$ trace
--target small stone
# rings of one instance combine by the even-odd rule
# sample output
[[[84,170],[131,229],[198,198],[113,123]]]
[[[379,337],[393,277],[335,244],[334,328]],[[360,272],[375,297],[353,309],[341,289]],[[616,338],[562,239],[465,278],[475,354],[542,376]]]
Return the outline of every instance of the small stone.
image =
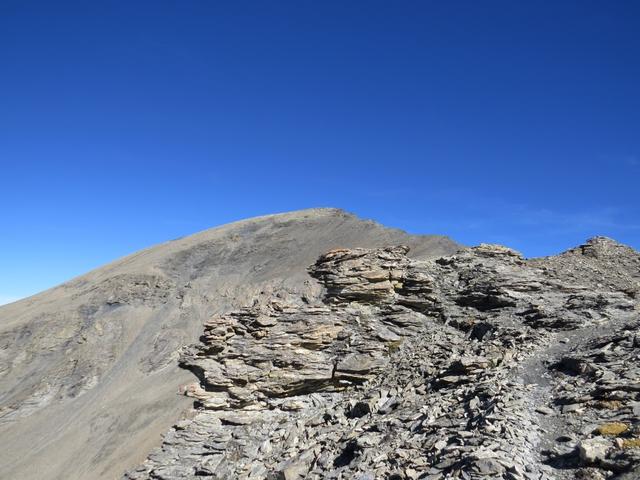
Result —
[[[277,319],[273,317],[261,316],[257,318],[256,317],[255,324],[261,327],[266,327],[273,326],[277,324]]]
[[[292,463],[281,470],[280,475],[280,480],[299,480],[304,479],[308,471],[308,466],[304,463]]]
[[[439,451],[446,447],[448,444],[446,440],[439,440],[434,444],[434,448]]]
[[[580,459],[587,464],[592,464],[600,462],[604,460],[610,447],[610,443],[602,438],[597,438],[583,440],[578,443],[578,451]]]
[[[562,408],[562,412],[563,414],[572,413],[582,413],[584,410],[582,405],[580,404],[567,404],[569,405],[564,405]]]
[[[483,458],[475,461],[474,465],[478,472],[484,475],[490,475],[494,476],[497,475],[501,475],[505,470],[504,466],[496,460],[492,458]]]
[[[225,412],[217,417],[225,424],[236,425],[249,425],[257,420],[256,416],[251,414],[240,411],[234,412]]]
[[[546,415],[553,415],[554,413],[553,409],[550,408],[545,406],[540,406],[535,409],[535,411],[541,414]]]

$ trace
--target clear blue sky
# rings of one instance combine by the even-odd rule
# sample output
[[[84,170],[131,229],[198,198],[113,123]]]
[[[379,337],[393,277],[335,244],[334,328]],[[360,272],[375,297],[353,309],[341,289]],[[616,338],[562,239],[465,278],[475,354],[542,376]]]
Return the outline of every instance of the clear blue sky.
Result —
[[[58,1],[0,0],[0,302],[31,294],[141,248],[241,218],[317,206],[336,206],[415,233],[443,233],[463,243],[501,242],[534,256],[556,253],[600,233],[640,248],[640,1],[301,1]]]

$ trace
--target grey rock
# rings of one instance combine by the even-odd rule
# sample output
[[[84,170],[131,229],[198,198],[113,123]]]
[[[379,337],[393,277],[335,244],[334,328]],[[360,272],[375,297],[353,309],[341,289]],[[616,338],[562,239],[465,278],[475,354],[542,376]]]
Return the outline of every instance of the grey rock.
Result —
[[[631,449],[597,451],[597,445],[612,441],[598,437],[583,440],[579,448],[573,439],[590,435],[625,398],[637,395],[637,376],[629,368],[636,339],[631,333],[640,323],[629,306],[620,275],[635,281],[618,256],[588,257],[613,261],[613,268],[585,263],[582,254],[574,250],[557,257],[525,261],[517,252],[498,246],[485,245],[432,261],[409,260],[406,248],[339,250],[323,255],[309,270],[324,286],[322,302],[279,302],[277,309],[268,302],[207,321],[202,343],[186,349],[181,364],[197,373],[201,382],[186,393],[202,398],[225,395],[224,410],[261,412],[260,422],[241,425],[225,422],[223,429],[233,429],[233,439],[223,452],[233,478],[247,478],[243,465],[262,465],[267,477],[291,464],[293,478],[300,474],[310,478],[495,478],[561,478],[576,459],[599,472],[609,467],[623,473],[636,465]],[[155,463],[187,463],[184,447],[195,452],[203,419],[202,413],[187,430],[185,446],[169,445],[146,466],[151,469]],[[541,401],[580,413],[554,416],[554,409],[540,405]],[[632,402],[621,417],[629,426],[635,423]],[[634,263],[639,255],[623,249],[628,261]],[[612,276],[611,287],[602,288],[602,278]],[[585,431],[583,420],[595,423]],[[200,459],[191,456],[196,471]],[[298,463],[303,453],[309,463]],[[298,408],[283,408],[291,402]],[[545,455],[549,465],[540,463]]]
[[[553,415],[554,413],[553,409],[550,408],[545,406],[540,406],[535,409],[535,411],[544,415]]]
[[[597,238],[559,256],[528,260],[509,248],[487,244],[436,259],[412,259],[407,247],[335,249],[321,255],[309,269],[312,278],[291,283],[305,288],[245,290],[244,307],[208,312],[203,331],[173,358],[195,377],[181,392],[195,400],[193,410],[165,434],[161,445],[150,453],[143,464],[124,475],[127,479],[182,478],[292,479],[401,478],[519,479],[524,478],[568,480],[573,473],[607,476],[633,473],[640,461],[636,446],[640,431],[636,406],[640,399],[640,376],[637,353],[640,322],[636,286],[640,277],[640,254],[608,239]],[[167,302],[171,284],[145,277],[131,296],[107,285],[112,302]],[[572,414],[555,415],[556,409]]]
[[[414,259],[453,253],[461,247],[443,236],[414,236],[367,221],[337,209],[313,209],[237,222],[149,248],[25,300],[0,307],[0,461],[0,478],[28,479],[111,480],[131,468],[161,443],[161,434],[191,408],[192,400],[175,393],[192,379],[192,373],[180,368],[177,361],[182,346],[197,343],[205,321],[241,307],[271,303],[274,309],[291,298],[297,303],[316,302],[321,288],[307,275],[306,268],[325,252],[335,248],[380,247],[399,244],[410,245]],[[254,401],[253,393],[239,390],[235,397],[208,398],[206,403],[224,408],[238,403]],[[255,325],[246,325],[246,334],[274,327],[274,316],[255,317]],[[230,326],[210,330],[212,344],[235,332]],[[375,277],[367,274],[373,285]]]
[[[501,463],[494,459],[490,458],[484,458],[474,461],[474,467],[477,471],[479,473],[486,476],[491,476],[495,477],[500,476],[505,472],[505,467]]]
[[[599,438],[594,438],[585,440],[578,443],[578,452],[581,460],[588,464],[592,464],[602,462],[606,457],[608,452],[611,447],[611,443],[605,439]]]

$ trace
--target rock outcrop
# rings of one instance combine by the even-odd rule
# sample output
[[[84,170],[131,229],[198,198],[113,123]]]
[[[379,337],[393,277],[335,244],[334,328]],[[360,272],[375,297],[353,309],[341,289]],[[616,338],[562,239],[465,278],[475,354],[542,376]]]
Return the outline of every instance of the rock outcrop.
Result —
[[[30,298],[0,308],[0,478],[26,480],[112,480],[141,462],[158,443],[160,437],[191,405],[191,399],[176,394],[181,385],[190,382],[193,375],[177,366],[182,345],[198,342],[204,321],[257,300],[258,304],[268,304],[272,296],[317,298],[321,287],[306,274],[306,267],[325,251],[340,247],[377,247],[400,243],[410,245],[415,259],[454,253],[460,246],[445,237],[411,235],[364,220],[337,209],[312,209],[236,222],[144,250]]]
[[[629,479],[640,478],[640,289],[640,254],[609,239],[598,238],[557,257],[528,260],[509,248],[486,244],[432,260],[410,259],[407,247],[337,249],[322,255],[308,272],[321,283],[323,296],[281,295],[253,302],[238,311],[214,316],[206,322],[201,341],[182,350],[179,362],[199,379],[182,390],[196,401],[193,412],[175,425],[141,466],[126,473],[126,479],[374,479]]]

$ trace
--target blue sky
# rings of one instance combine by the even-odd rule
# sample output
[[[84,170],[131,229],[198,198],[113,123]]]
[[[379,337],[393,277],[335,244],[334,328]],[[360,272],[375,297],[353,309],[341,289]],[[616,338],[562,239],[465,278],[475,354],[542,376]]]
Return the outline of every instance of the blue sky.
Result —
[[[1,0],[0,13],[0,303],[37,292],[140,248],[241,218],[317,206],[336,206],[415,233],[443,233],[463,243],[500,242],[533,256],[557,253],[599,233],[640,248],[640,202],[637,194],[640,171],[640,2],[386,1],[180,1],[41,2]]]

